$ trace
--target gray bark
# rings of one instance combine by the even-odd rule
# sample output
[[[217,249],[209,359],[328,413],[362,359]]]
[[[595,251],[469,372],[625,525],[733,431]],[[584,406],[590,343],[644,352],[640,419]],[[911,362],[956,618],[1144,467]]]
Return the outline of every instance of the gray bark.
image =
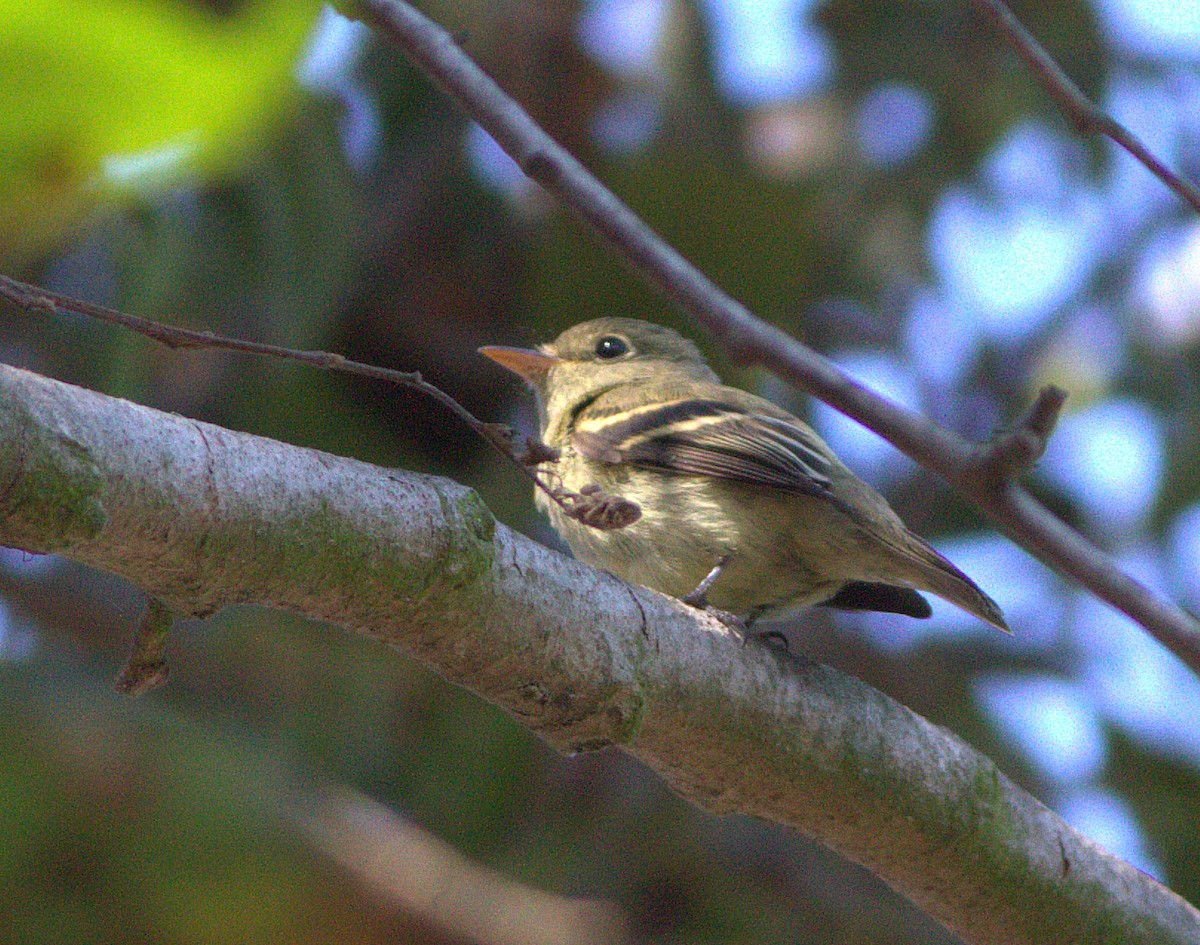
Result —
[[[123,576],[181,613],[204,615],[231,603],[256,603],[323,620],[388,644],[496,704],[564,752],[615,745],[650,764],[680,793],[712,811],[748,813],[788,825],[864,865],[970,942],[1040,945],[1200,943],[1200,913],[1169,890],[1082,837],[965,743],[856,679],[760,646],[746,646],[717,622],[667,597],[623,583],[546,549],[497,523],[474,492],[450,481],[382,468],[215,427],[45,379],[14,368],[0,367],[0,543],[38,553],[54,553]]]

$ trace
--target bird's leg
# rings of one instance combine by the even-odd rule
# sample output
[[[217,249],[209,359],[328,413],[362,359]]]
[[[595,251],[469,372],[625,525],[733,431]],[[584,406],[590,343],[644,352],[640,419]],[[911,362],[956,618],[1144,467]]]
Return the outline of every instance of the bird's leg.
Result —
[[[731,559],[732,554],[725,554],[720,557],[715,565],[694,590],[682,597],[681,601],[689,606],[699,609],[712,616],[741,637],[744,643],[750,632],[745,622],[734,613],[716,608],[708,603],[707,594],[718,579]]]
[[[695,588],[681,599],[684,603],[696,608],[707,610],[709,606],[707,599],[707,595],[731,559],[732,554],[725,554],[720,557],[714,566]]]

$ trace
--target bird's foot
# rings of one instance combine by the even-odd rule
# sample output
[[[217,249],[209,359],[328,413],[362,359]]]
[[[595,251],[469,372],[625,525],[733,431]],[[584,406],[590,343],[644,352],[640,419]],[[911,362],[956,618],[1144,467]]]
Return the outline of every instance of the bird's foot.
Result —
[[[748,621],[747,626],[747,639],[751,638],[764,645],[786,654],[790,652],[790,646],[787,636],[782,632],[776,629],[757,630],[752,627],[753,621]]]
[[[698,605],[687,601],[683,601],[713,617],[737,635],[744,642],[752,633],[743,619],[734,613],[716,608],[706,603]]]
[[[719,558],[716,564],[693,591],[681,598],[683,603],[700,610],[715,618],[739,637],[744,645],[751,639],[787,653],[789,649],[787,638],[777,630],[758,631],[751,628],[758,610],[745,619],[732,612],[717,608],[708,603],[706,595],[721,575],[733,556],[727,553]]]
[[[777,629],[758,630],[753,627],[753,617],[743,618],[734,613],[716,608],[706,603],[697,604],[691,601],[683,601],[713,617],[734,633],[740,640],[743,646],[752,640],[786,654],[790,649],[787,637]]]

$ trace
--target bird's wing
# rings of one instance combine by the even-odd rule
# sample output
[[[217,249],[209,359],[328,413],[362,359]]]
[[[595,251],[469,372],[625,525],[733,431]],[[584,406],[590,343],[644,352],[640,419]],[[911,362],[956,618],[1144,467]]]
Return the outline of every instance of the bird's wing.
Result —
[[[818,439],[800,423],[719,401],[683,398],[603,416],[578,418],[572,438],[578,452],[588,459],[614,465],[624,463],[674,472],[710,476],[827,497],[831,484],[832,462]]]

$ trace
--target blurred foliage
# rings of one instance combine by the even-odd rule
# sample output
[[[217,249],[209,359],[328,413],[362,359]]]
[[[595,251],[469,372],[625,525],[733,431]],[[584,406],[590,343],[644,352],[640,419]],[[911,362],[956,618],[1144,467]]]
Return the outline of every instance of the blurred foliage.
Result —
[[[0,86],[6,90],[0,105],[0,256],[23,258],[53,246],[88,210],[193,175],[229,170],[251,142],[261,139],[294,95],[293,66],[320,5],[312,0],[254,0],[233,4],[186,3],[181,0],[5,0],[0,5]]]
[[[325,776],[364,790],[512,878],[564,894],[611,898],[628,912],[640,942],[938,943],[954,940],[861,870],[774,826],[699,813],[668,793],[653,775],[617,752],[561,760],[504,715],[380,647],[277,615],[237,609],[180,630],[171,645],[172,684],[133,704],[110,691],[137,612],[136,594],[107,578],[66,566],[45,573],[1,572],[13,619],[0,651],[0,908],[0,942],[441,942],[342,875],[289,832],[277,809],[294,785]],[[0,267],[55,288],[163,320],[420,371],[487,420],[529,418],[528,398],[474,352],[479,344],[541,341],[574,322],[610,312],[683,323],[591,233],[536,191],[505,198],[473,173],[462,147],[468,123],[391,49],[371,41],[351,68],[359,98],[299,87],[292,76],[317,8],[299,0],[78,0],[67,5],[3,0],[0,15]],[[593,123],[622,85],[580,50],[577,1],[431,2],[424,5],[538,119],[689,258],[759,314],[826,351],[901,343],[905,294],[929,275],[923,233],[940,194],[976,174],[989,149],[1023,119],[1062,124],[1016,57],[961,4],[829,2],[817,18],[839,57],[833,85],[798,111],[735,107],[716,88],[703,13],[690,3],[672,3],[658,133],[631,154],[598,147]],[[204,352],[171,352],[68,315],[0,319],[4,360],[166,409],[341,454],[450,475],[477,487],[501,519],[553,543],[520,481],[438,407],[407,392],[299,368]],[[905,650],[875,648],[860,634],[817,614],[799,649],[856,674],[975,743],[1036,792],[1053,792],[989,727],[972,700],[972,680],[989,669],[1069,671],[1076,656],[1065,642],[1036,653],[973,637]],[[1196,771],[1121,741],[1110,780],[1137,810],[1175,889],[1200,899],[1193,837],[1200,787]],[[1012,350],[989,349],[972,376],[970,395],[925,391],[929,412],[963,432],[983,436],[1022,405],[1059,323]],[[937,128],[920,154],[889,168],[863,162],[848,131],[857,100],[878,82],[905,80],[936,103]],[[1182,431],[1158,512],[1160,522],[1198,496],[1197,399],[1175,403],[1178,377],[1194,375],[1195,345],[1179,354],[1146,344],[1121,382],[1146,393]],[[1086,91],[1103,89],[1113,65],[1084,2],[1015,6]],[[979,526],[978,515],[921,473],[890,496],[917,531],[949,533]],[[755,163],[750,143],[778,120],[798,121],[818,139],[806,158],[786,168]],[[124,184],[105,171],[107,158],[157,152],[184,141],[190,150],[155,173]],[[347,124],[365,100],[376,122],[374,150],[352,159]],[[759,389],[769,382],[710,351],[728,378]],[[1071,501],[1042,482],[1048,500],[1073,517]],[[1104,152],[1086,146],[1090,171],[1101,172]]]

